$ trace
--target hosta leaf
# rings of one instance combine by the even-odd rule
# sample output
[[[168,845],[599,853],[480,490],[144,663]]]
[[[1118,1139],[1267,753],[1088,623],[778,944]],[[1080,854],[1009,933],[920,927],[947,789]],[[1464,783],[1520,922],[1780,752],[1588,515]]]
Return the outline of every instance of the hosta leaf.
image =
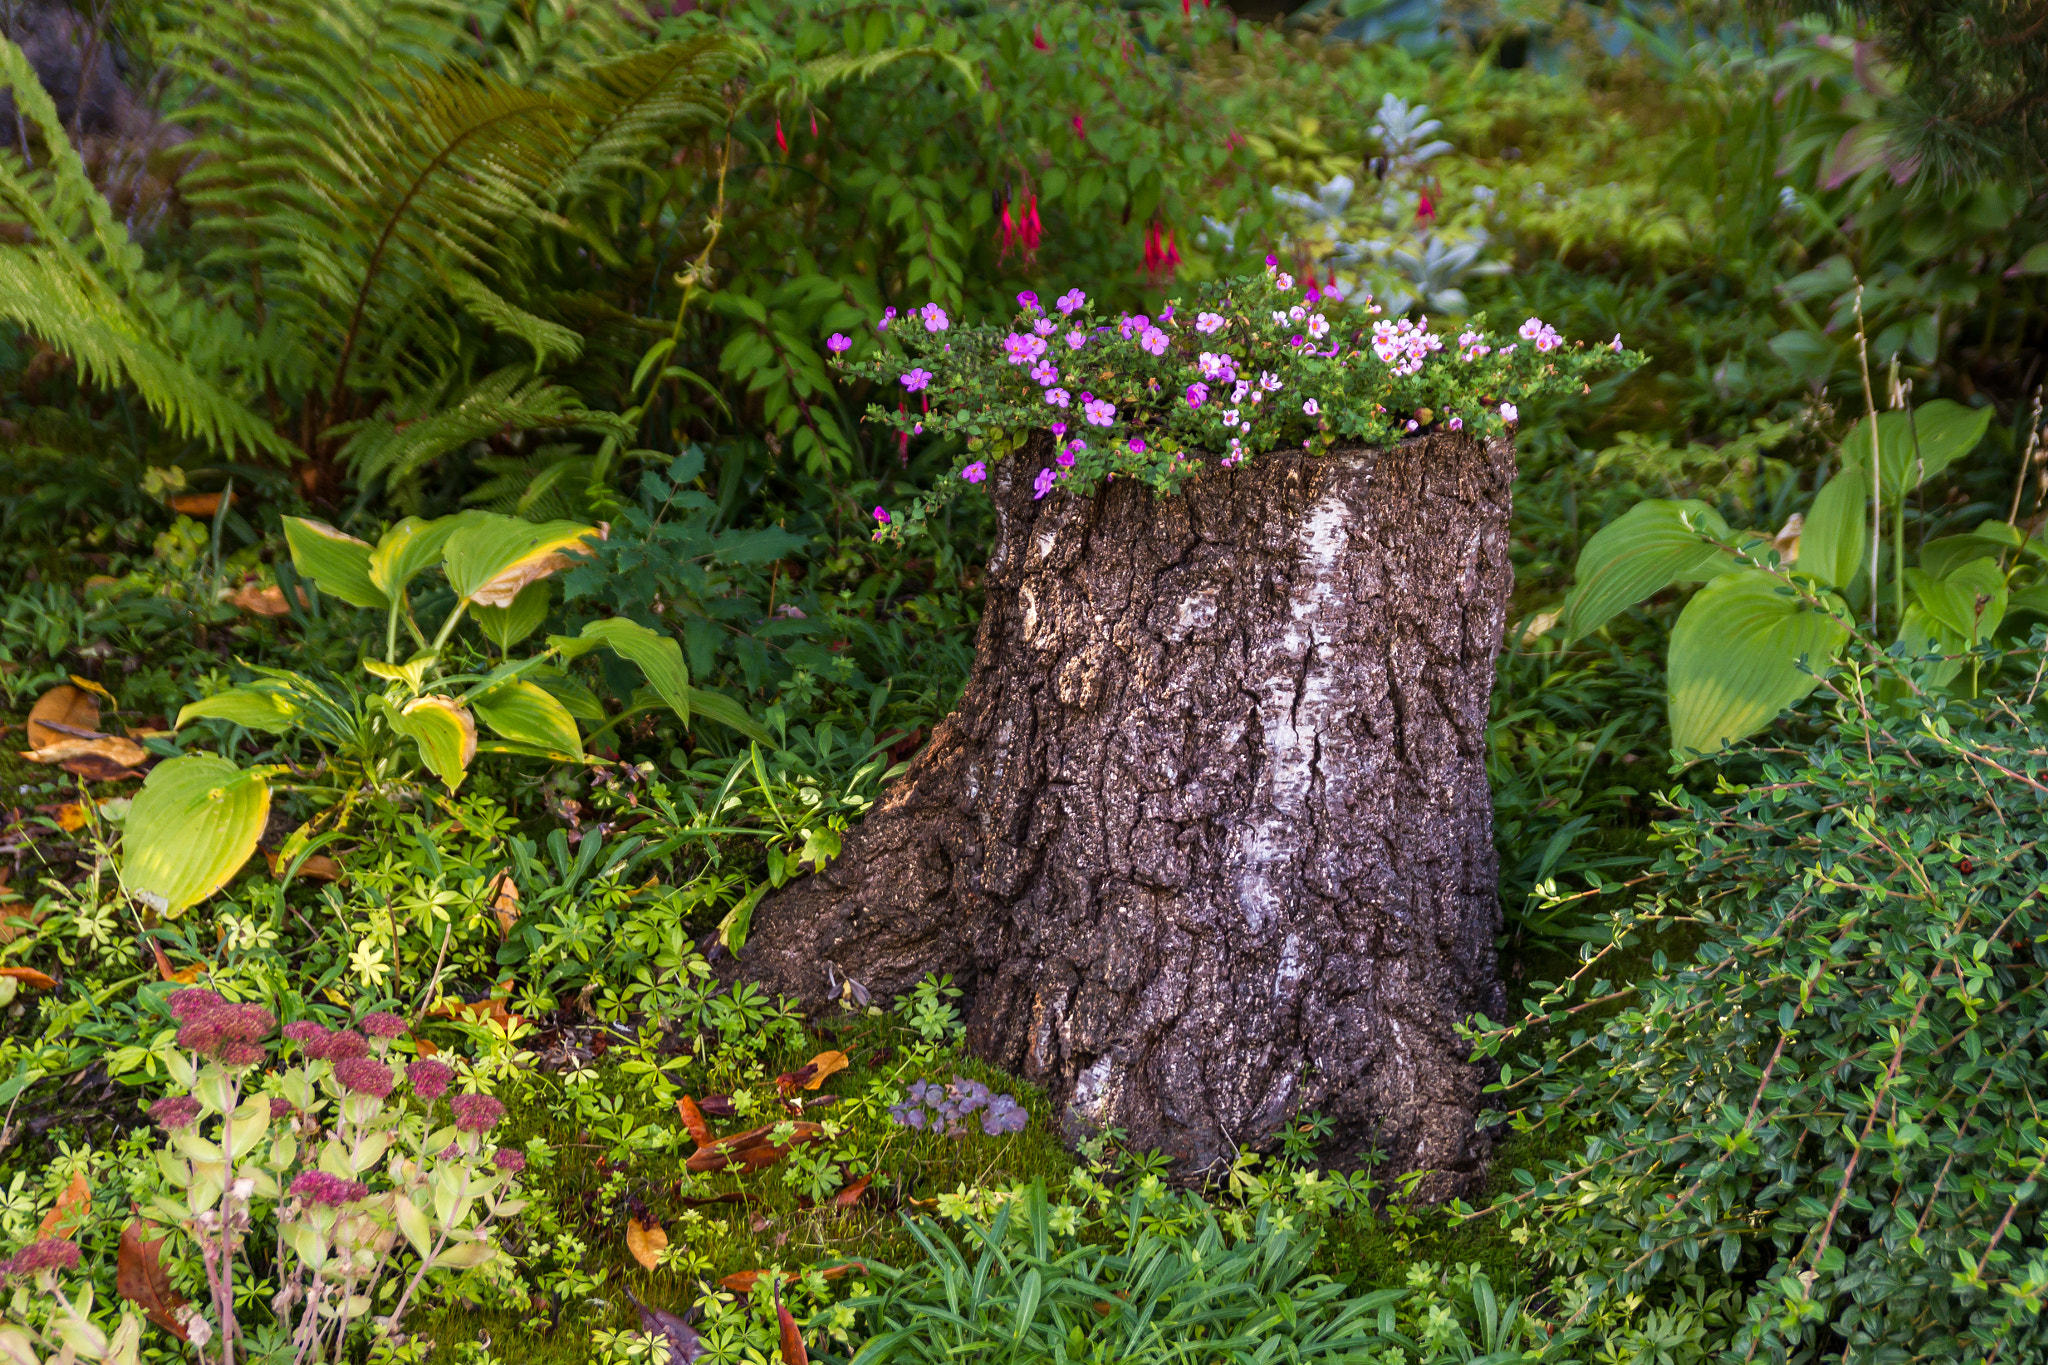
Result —
[[[169,918],[223,887],[253,852],[267,822],[270,807],[269,768],[244,771],[228,760],[205,753],[173,758],[155,767],[132,802],[124,829],[121,874],[124,885]]]
[[[1871,513],[1869,480],[1861,468],[1852,464],[1837,471],[1818,492],[1802,528],[1797,569],[1839,589],[1851,584],[1865,566]]]
[[[603,535],[596,527],[570,521],[557,521],[535,524],[496,514],[477,514],[470,523],[458,529],[446,542],[444,564],[449,582],[459,597],[484,606],[508,607],[525,587],[589,555],[586,541]]]
[[[1675,583],[1707,578],[1729,565],[1729,556],[1706,538],[1730,539],[1726,522],[1704,502],[1654,499],[1642,502],[1598,532],[1585,544],[1576,567],[1577,581],[1561,612],[1567,643],[1599,628],[1616,614]]]
[[[1991,415],[1990,408],[1967,408],[1948,399],[1937,399],[1910,412],[1895,410],[1879,414],[1876,419],[1883,502],[1888,507],[1896,507],[1903,496],[1971,452],[1985,434]],[[1853,427],[1837,452],[1844,466],[1869,470],[1872,426],[1868,417]]]
[[[386,532],[369,556],[369,575],[373,585],[391,597],[401,593],[412,579],[438,561],[448,540],[465,522],[478,514],[467,513],[429,521],[416,517],[406,517]]]
[[[551,589],[545,580],[536,580],[520,590],[508,606],[473,605],[471,615],[485,635],[496,644],[502,653],[530,636],[546,619]]]
[[[1988,638],[2004,618],[2008,597],[2005,579],[1993,558],[1985,557],[1966,562],[1939,579],[1923,574],[1916,585],[1919,604],[1927,616],[1938,622],[1969,648]],[[1921,642],[1908,640],[1915,647]]]
[[[702,689],[690,688],[690,708],[700,717],[716,721],[761,744],[771,745],[775,742],[769,731],[752,717],[741,703],[723,694]]]
[[[1849,634],[1841,622],[1785,591],[1778,577],[1758,570],[1737,570],[1708,582],[1686,605],[1672,633],[1668,666],[1668,696],[1673,749],[1715,752],[1724,740],[1738,740],[1763,728],[1782,711],[1808,695]],[[1803,656],[1811,672],[1798,667]],[[1830,599],[1845,615],[1847,606]]]
[[[601,643],[637,666],[655,692],[685,723],[689,720],[691,700],[688,670],[678,641],[627,619],[615,617],[588,622],[581,633],[581,641]]]
[[[246,728],[274,733],[285,733],[299,720],[301,713],[297,707],[275,692],[248,688],[234,688],[182,707],[172,727],[179,730],[190,720],[211,718],[223,719]]]
[[[574,718],[596,724],[602,723],[607,717],[597,696],[588,688],[559,669],[543,667],[532,671],[531,679],[558,700]]]
[[[1920,551],[1918,567],[1938,579],[1946,576],[1957,567],[1974,559],[1988,556],[1997,558],[2018,548],[2037,558],[2042,556],[2043,547],[2040,542],[2024,537],[2013,527],[2002,521],[1985,521],[1973,532],[1943,537],[1927,542]]]
[[[366,542],[345,534],[324,523],[303,518],[286,517],[281,520],[294,567],[302,577],[310,578],[323,592],[356,607],[384,609],[389,606],[389,596],[373,581],[370,570],[372,547]]]
[[[474,756],[477,742],[474,721],[469,711],[445,696],[419,697],[402,708],[387,708],[386,713],[397,731],[415,742],[427,767],[452,791],[459,787]]]
[[[582,753],[581,739],[573,716],[561,702],[537,684],[521,680],[505,683],[472,700],[471,705],[476,717],[502,738],[578,755]]]

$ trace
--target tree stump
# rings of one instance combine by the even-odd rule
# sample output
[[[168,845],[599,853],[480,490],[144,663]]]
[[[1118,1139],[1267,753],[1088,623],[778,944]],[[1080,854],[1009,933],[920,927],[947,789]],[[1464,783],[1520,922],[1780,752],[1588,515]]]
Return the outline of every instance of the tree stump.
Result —
[[[1269,454],[1240,469],[1210,469],[1170,498],[1121,480],[1089,498],[1030,496],[1050,442],[998,464],[990,479],[999,518],[974,669],[960,705],[827,868],[762,902],[737,971],[821,1007],[850,979],[884,999],[939,971],[966,988],[970,1049],[1049,1090],[1072,1137],[1106,1127],[1175,1156],[1190,1176],[1272,1143],[1291,1117],[1317,1110],[1335,1122],[1322,1154],[1338,1164],[1379,1152],[1395,1174],[1421,1170],[1420,1198],[1468,1193],[1483,1171],[1486,1142],[1474,1131],[1483,1081],[1454,1027],[1476,1011],[1503,1012],[1494,945],[1500,922],[1485,744],[1488,703],[1512,577],[1507,546],[1513,443],[1446,434],[1320,456]]]

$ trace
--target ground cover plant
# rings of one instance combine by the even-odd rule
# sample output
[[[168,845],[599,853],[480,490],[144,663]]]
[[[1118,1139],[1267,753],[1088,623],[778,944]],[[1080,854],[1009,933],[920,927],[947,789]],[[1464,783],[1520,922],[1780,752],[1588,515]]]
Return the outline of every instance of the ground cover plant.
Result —
[[[0,49],[0,537],[0,1358],[25,1361],[918,1361],[943,1359],[1690,1362],[2041,1358],[2039,877],[2047,228],[2035,5],[1321,4],[600,4],[214,5],[10,8]],[[1141,480],[1201,489],[1205,458],[1253,474],[1308,443],[1446,436],[1451,424],[1516,444],[1499,667],[1471,746],[1492,795],[1501,995],[1451,1038],[1489,1088],[1491,1164],[1449,1200],[1331,1105],[1300,1103],[1197,1180],[1127,1132],[1078,1133],[1045,1087],[979,1061],[968,1032],[981,982],[815,969],[831,1001],[816,1014],[743,979],[790,888],[847,862],[970,681],[1005,476],[1042,452],[1019,501],[1058,510]]]

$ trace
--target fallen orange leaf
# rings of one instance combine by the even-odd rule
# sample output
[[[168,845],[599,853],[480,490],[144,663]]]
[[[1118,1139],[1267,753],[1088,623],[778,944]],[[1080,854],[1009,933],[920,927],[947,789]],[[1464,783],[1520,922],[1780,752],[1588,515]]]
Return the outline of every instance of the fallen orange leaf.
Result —
[[[437,1045],[425,1038],[416,1038],[415,1045],[417,1055],[422,1058],[431,1057],[437,1054],[440,1050]]]
[[[41,750],[59,742],[65,735],[48,727],[51,722],[89,731],[96,731],[99,719],[99,704],[90,692],[70,684],[60,684],[42,695],[33,705],[27,718],[27,736],[32,749]]]
[[[86,807],[80,803],[66,803],[58,807],[55,818],[60,829],[66,832],[70,832],[80,829],[88,823],[89,817]]]
[[[259,585],[254,583],[245,585],[225,599],[233,606],[255,615],[272,618],[286,616],[290,610],[283,588],[277,585]],[[303,587],[299,591],[299,603],[302,608],[309,606]]]
[[[181,514],[198,518],[204,517],[209,518],[217,514],[222,501],[222,492],[205,493],[187,493],[175,495],[167,502],[171,509]],[[230,498],[230,506],[239,499]]]
[[[655,1269],[659,1265],[662,1254],[670,1242],[664,1229],[658,1225],[646,1226],[635,1220],[629,1220],[625,1239],[629,1251],[637,1262],[647,1269]]]
[[[706,1119],[692,1097],[685,1095],[677,1101],[679,1112],[688,1130],[700,1149],[710,1146],[713,1140]]]
[[[181,969],[173,969],[170,961],[157,940],[151,938],[150,945],[162,980],[179,984],[189,985],[195,982],[206,964],[197,964]]]
[[[789,1309],[780,1302],[778,1293],[775,1304],[778,1322],[780,1354],[785,1365],[809,1365],[808,1354],[799,1329]]]
[[[38,1227],[36,1239],[69,1238],[90,1212],[90,1188],[83,1172],[77,1172],[59,1196]]]
[[[732,1165],[741,1165],[749,1172],[759,1171],[778,1162],[794,1147],[821,1140],[824,1135],[823,1125],[814,1122],[798,1121],[789,1125],[794,1131],[786,1144],[777,1144],[769,1137],[780,1124],[766,1125],[720,1139],[702,1147],[686,1161],[686,1169],[693,1173],[707,1173],[722,1170]]]
[[[518,888],[509,871],[500,873],[491,886],[493,912],[501,931],[501,941],[507,938],[520,917],[521,909],[521,898]]]
[[[803,1067],[777,1077],[779,1092],[785,1096],[792,1095],[798,1089],[815,1090],[830,1076],[850,1065],[849,1059],[842,1051],[828,1051],[817,1055]]]
[[[329,882],[346,881],[346,873],[339,863],[329,856],[315,853],[307,856],[300,862],[296,872],[296,877]],[[281,879],[289,866],[280,853],[265,850],[264,854],[272,876]]]
[[[13,979],[32,989],[45,990],[54,989],[57,983],[55,979],[43,972],[32,968],[20,967],[0,967],[0,979]]]
[[[733,1273],[720,1280],[721,1286],[737,1294],[748,1294],[769,1272],[763,1268]],[[820,1273],[828,1280],[838,1278],[855,1271],[865,1271],[865,1263],[849,1262],[822,1269]],[[793,1283],[800,1278],[799,1272],[785,1272],[782,1277],[782,1284]]]

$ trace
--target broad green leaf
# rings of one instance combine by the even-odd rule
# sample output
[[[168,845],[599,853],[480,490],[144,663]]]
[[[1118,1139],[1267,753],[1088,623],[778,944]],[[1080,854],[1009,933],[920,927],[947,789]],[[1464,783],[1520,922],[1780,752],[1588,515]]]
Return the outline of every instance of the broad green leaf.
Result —
[[[737,957],[744,946],[750,930],[751,917],[763,896],[771,889],[771,883],[765,880],[755,885],[721,920],[715,931],[717,938],[733,956]]]
[[[2005,616],[2008,594],[2004,576],[1993,558],[1985,557],[1966,562],[1939,579],[1924,573],[1916,584],[1918,601],[1925,614],[1947,629],[1969,649],[1990,637]]]
[[[598,698],[591,690],[561,670],[547,667],[537,668],[530,676],[535,683],[547,691],[577,719],[594,723],[602,723],[607,717]]]
[[[1785,709],[1807,696],[1849,635],[1846,625],[1787,592],[1778,577],[1758,570],[1739,570],[1712,580],[1687,603],[1672,633],[1668,665],[1668,696],[1673,749],[1715,752],[1724,741],[1739,740],[1761,729]],[[1829,599],[1846,616],[1846,604]],[[1799,669],[1802,656],[1811,672]]]
[[[172,727],[180,730],[190,719],[223,719],[246,728],[274,733],[285,733],[299,720],[301,713],[297,707],[275,692],[248,688],[233,688],[181,708]]]
[[[508,606],[472,605],[471,615],[485,635],[496,644],[502,654],[528,637],[544,622],[548,610],[550,591],[547,581],[537,580],[520,590]]]
[[[2007,609],[2008,615],[2023,612],[2048,620],[2048,584],[2041,584],[2011,593],[2008,598]]]
[[[1947,399],[1938,399],[1914,409],[1910,416],[1900,409],[1877,415],[1876,424],[1882,481],[1882,498],[1886,507],[1896,507],[1904,495],[1970,453],[1984,436],[1992,413],[1989,408],[1970,409]],[[1837,453],[1844,466],[1869,470],[1872,426],[1868,417],[1854,426]]]
[[[582,640],[601,643],[638,667],[654,690],[686,724],[689,719],[691,702],[688,671],[679,643],[671,637],[661,634],[628,619],[615,617],[588,622],[581,633]]]
[[[369,556],[369,576],[374,586],[391,598],[403,592],[412,579],[438,561],[449,538],[467,521],[480,514],[468,513],[429,521],[416,517],[406,517],[386,532]]]
[[[446,697],[426,696],[414,700],[401,709],[387,706],[386,713],[398,733],[415,741],[426,765],[452,792],[459,787],[474,756],[477,742],[474,721],[469,711]]]
[[[405,1193],[401,1192],[394,1198],[393,1209],[399,1229],[420,1256],[425,1257],[432,1255],[434,1238],[426,1214]]]
[[[124,828],[121,875],[125,887],[171,918],[221,888],[248,859],[265,827],[270,809],[269,767],[244,771],[228,760],[207,753],[170,758],[153,769],[131,805]]]
[[[1583,548],[1577,566],[1577,581],[1560,614],[1567,643],[1599,628],[1619,612],[1677,582],[1696,580],[1729,565],[1730,557],[1706,538],[1730,539],[1727,523],[1704,502],[1654,499],[1643,502],[1595,534]]]
[[[1907,609],[1898,633],[1897,642],[1905,645],[1914,655],[1931,654],[1958,656],[1967,653],[1969,646],[1967,640],[1928,613],[1922,601],[1916,596]],[[1922,686],[1938,689],[1946,687],[1961,671],[1965,660],[1958,657],[1949,657],[1938,661],[1915,665],[1912,671]]]
[[[485,606],[508,607],[527,585],[569,566],[590,553],[585,541],[603,535],[596,527],[568,521],[535,524],[496,514],[481,514],[447,538],[443,568],[458,597]]]
[[[503,684],[472,700],[471,707],[477,718],[504,739],[580,755],[582,751],[580,735],[573,717],[563,704],[536,684],[521,680]]]
[[[1798,570],[1839,589],[1854,582],[1865,565],[1871,512],[1869,479],[1859,467],[1852,465],[1840,469],[1819,491],[1806,518],[1799,539]]]
[[[345,534],[324,523],[304,518],[286,517],[281,520],[294,567],[303,577],[310,578],[323,592],[356,607],[387,609],[390,597],[372,580],[370,566],[372,547],[366,542]]]
[[[2007,523],[1993,520],[1984,522],[1973,532],[1943,537],[1929,542],[1921,548],[1918,566],[1936,579],[1942,578],[1961,565],[1975,559],[1988,556],[1995,558],[2020,550],[2038,559],[2044,555],[2041,542],[2028,539]]]
[[[396,665],[370,657],[365,657],[359,662],[366,671],[383,680],[402,683],[411,692],[416,693],[422,688],[426,671],[436,662],[438,656],[435,651],[427,650],[417,654],[402,665]]]

